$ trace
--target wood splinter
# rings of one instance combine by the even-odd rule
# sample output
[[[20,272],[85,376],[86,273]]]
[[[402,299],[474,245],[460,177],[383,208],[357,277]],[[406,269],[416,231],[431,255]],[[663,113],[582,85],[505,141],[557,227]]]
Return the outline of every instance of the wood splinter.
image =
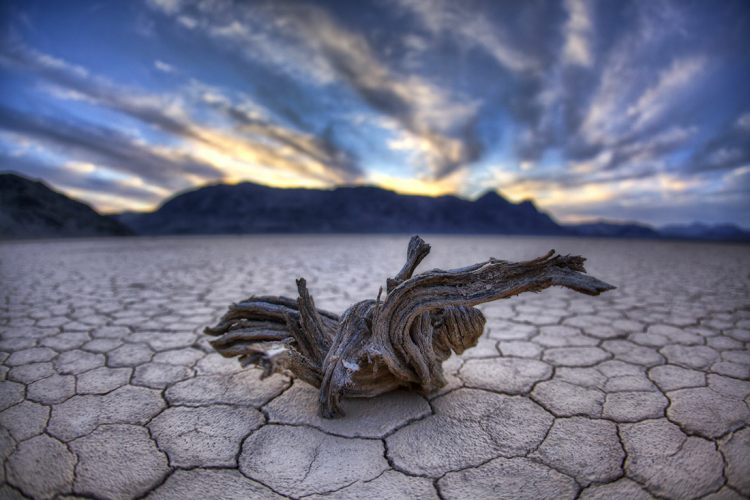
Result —
[[[388,279],[385,299],[357,302],[340,316],[317,308],[303,278],[296,280],[299,296],[296,300],[279,296],[254,296],[232,305],[216,326],[205,328],[205,334],[218,337],[210,343],[224,357],[238,356],[243,366],[254,364],[262,368],[265,376],[284,370],[318,388],[321,416],[329,418],[343,415],[340,405],[340,397],[372,397],[402,387],[412,388],[426,394],[446,385],[441,363],[454,352],[458,354],[476,345],[486,322],[484,315],[474,306],[528,292],[538,292],[552,286],[563,286],[588,295],[597,295],[615,287],[585,274],[583,257],[558,255],[552,249],[544,256],[530,261],[515,263],[493,259],[463,268],[445,271],[437,269],[414,275],[415,269],[430,251],[430,246],[417,235],[409,241],[406,263],[396,276]]]

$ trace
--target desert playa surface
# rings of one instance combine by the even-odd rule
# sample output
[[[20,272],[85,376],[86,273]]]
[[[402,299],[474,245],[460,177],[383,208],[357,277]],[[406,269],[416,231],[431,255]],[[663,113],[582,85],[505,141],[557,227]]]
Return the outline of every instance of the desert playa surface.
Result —
[[[318,307],[339,313],[356,301],[371,298],[402,265],[408,236],[269,236],[138,238],[0,243],[0,498],[57,496],[178,498],[219,495],[223,498],[274,498],[278,497],[379,498],[737,498],[750,496],[750,253],[747,246],[677,242],[498,237],[423,236],[434,249],[420,269],[459,267],[491,258],[518,260],[541,256],[548,250],[585,255],[589,272],[619,288],[595,298],[558,288],[481,306],[489,322],[478,346],[445,362],[449,385],[428,397],[400,391],[369,400],[346,400],[344,419],[324,420],[317,416],[317,390],[280,374],[260,381],[259,371],[214,353],[201,331],[222,314],[228,304],[254,294],[296,296],[295,277],[305,277]]]

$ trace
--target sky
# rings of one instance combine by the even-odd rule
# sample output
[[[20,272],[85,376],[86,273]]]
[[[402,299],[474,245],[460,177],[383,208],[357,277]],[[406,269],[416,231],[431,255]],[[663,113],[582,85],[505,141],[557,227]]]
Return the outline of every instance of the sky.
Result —
[[[103,212],[153,209],[175,193],[210,183],[248,181],[279,187],[329,188],[341,185],[375,185],[409,194],[477,196],[492,189],[514,202],[530,199],[562,223],[604,219],[661,225],[671,223],[731,223],[750,228],[750,2],[726,0],[625,1],[613,0],[495,1],[405,0],[313,2],[202,0],[69,1],[0,0],[0,168],[39,179]]]

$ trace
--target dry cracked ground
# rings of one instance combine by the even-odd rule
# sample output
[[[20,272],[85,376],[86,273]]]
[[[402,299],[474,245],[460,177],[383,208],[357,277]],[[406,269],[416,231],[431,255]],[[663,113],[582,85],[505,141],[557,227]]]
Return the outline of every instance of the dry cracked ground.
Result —
[[[181,238],[19,243],[0,244],[0,497],[297,498],[740,498],[750,496],[750,248],[743,246],[631,241],[427,237],[434,250],[423,267],[457,267],[493,257],[517,260],[541,255],[548,249],[587,255],[589,271],[619,288],[594,299],[559,288],[483,306],[489,325],[477,347],[446,362],[450,385],[428,398],[400,391],[376,399],[346,401],[347,417],[333,421],[317,418],[314,389],[280,374],[260,382],[257,371],[213,354],[200,329],[217,319],[228,304],[251,294],[295,294],[294,278],[304,275],[319,306],[339,312],[355,301],[374,297],[385,279],[401,268],[407,237],[287,237]]]

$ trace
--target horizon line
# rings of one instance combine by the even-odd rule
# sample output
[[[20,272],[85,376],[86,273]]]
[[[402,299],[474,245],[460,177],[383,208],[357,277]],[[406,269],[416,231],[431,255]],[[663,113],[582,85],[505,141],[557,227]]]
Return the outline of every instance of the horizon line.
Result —
[[[513,201],[497,189],[488,188],[473,198],[454,193],[446,193],[434,195],[419,193],[401,192],[397,190],[373,184],[341,184],[328,187],[282,186],[274,186],[248,180],[230,181],[214,181],[177,191],[165,197],[150,210],[134,210],[112,211],[98,210],[89,203],[75,196],[69,195],[62,189],[56,186],[51,182],[39,177],[31,177],[19,171],[9,169],[0,171],[0,175],[9,174],[16,175],[26,179],[42,183],[49,188],[73,200],[87,205],[98,214],[109,217],[129,213],[145,214],[157,212],[166,202],[184,194],[215,186],[234,186],[242,184],[250,184],[270,189],[283,190],[299,189],[311,191],[332,191],[342,188],[372,188],[393,193],[399,196],[407,196],[427,198],[453,197],[473,203],[488,194],[493,193],[509,203],[515,205],[530,203],[540,212],[548,216],[557,224],[561,226],[574,226],[588,224],[634,225],[652,229],[658,229],[673,226],[690,226],[698,224],[709,227],[724,226],[732,226],[744,231],[750,231],[750,227],[729,222],[709,223],[694,221],[687,223],[671,223],[660,225],[656,225],[635,220],[626,220],[610,219],[599,217],[580,219],[574,222],[570,221],[562,221],[557,217],[544,209],[540,209],[535,200],[531,198],[526,198],[520,201]]]

